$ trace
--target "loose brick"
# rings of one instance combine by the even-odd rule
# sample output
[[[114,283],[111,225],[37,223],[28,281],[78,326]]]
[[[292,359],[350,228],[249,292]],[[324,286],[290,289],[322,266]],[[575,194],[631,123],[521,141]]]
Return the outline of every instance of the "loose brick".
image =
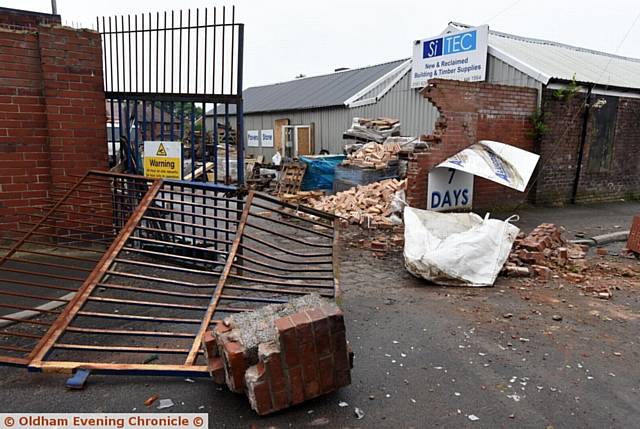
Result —
[[[551,279],[552,273],[551,269],[549,267],[537,265],[532,265],[535,275],[537,279],[543,281],[547,281]]]

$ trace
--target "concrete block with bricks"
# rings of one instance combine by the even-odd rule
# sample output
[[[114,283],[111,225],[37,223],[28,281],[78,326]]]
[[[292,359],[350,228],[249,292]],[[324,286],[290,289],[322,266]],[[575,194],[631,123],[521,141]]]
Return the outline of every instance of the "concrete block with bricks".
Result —
[[[203,344],[210,373],[215,383],[227,385],[231,391],[246,394],[254,410],[262,416],[288,407],[330,392],[350,384],[353,355],[347,342],[343,314],[336,304],[317,295],[312,294],[295,299],[286,304],[269,305],[252,312],[232,316],[219,323],[214,330],[206,333]]]

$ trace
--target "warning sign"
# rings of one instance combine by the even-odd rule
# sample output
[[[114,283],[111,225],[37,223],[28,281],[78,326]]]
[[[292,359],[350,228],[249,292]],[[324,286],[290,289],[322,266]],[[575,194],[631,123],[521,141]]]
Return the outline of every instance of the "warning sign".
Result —
[[[160,144],[157,151],[156,156],[167,156],[167,153],[165,149],[163,144],[161,142]]]
[[[157,178],[182,179],[182,153],[180,141],[144,141],[144,173],[146,177]]]

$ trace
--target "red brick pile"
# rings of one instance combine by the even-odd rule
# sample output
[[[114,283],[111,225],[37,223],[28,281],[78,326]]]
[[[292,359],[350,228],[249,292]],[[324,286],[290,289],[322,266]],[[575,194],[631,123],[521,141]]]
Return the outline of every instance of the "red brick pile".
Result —
[[[343,314],[335,304],[324,300],[322,304],[302,309],[298,306],[293,309],[289,304],[264,307],[262,314],[279,315],[271,318],[266,317],[249,326],[242,319],[245,314],[230,317],[218,325],[214,331],[206,333],[203,343],[210,372],[215,383],[227,385],[233,392],[246,394],[254,410],[260,415],[265,415],[300,403],[351,384],[352,353],[346,339]],[[251,337],[254,333],[247,333],[246,329],[255,329],[255,338]]]
[[[561,235],[561,231],[555,224],[543,223],[537,227],[526,236],[522,233],[515,239],[512,251],[502,271],[510,276],[528,276],[533,273],[539,280],[549,280],[553,273],[553,269],[569,267],[581,272],[585,267],[586,249],[579,245],[566,242]]]
[[[332,195],[325,196],[319,199],[309,201],[309,205],[315,209],[332,213],[352,224],[358,224],[366,228],[390,229],[395,225],[391,218],[394,213],[393,203],[396,193],[405,189],[406,185],[404,180],[390,179],[380,181],[365,185],[360,185]]]

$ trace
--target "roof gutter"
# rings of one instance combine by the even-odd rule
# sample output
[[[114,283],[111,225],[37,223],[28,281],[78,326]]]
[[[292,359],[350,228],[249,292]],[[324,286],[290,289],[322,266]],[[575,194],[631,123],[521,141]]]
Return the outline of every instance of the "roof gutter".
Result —
[[[628,91],[622,90],[625,88],[617,87],[612,87],[615,89],[608,89],[612,86],[606,85],[600,85],[600,87],[594,83],[584,82],[575,82],[581,86],[577,88],[578,92],[586,93],[590,90],[593,95],[603,95],[626,98],[633,98],[637,99],[640,98],[640,89],[631,89]],[[566,86],[570,81],[566,80],[556,79],[554,78],[552,82],[547,85],[547,89],[554,90],[566,88]],[[586,89],[583,87],[589,87]]]
[[[350,108],[368,104],[372,104],[376,102],[381,98],[398,82],[411,67],[411,59],[409,59],[363,88],[355,94],[344,101],[344,105]],[[360,98],[378,86],[395,74],[398,75],[374,97],[362,100],[359,100]]]

